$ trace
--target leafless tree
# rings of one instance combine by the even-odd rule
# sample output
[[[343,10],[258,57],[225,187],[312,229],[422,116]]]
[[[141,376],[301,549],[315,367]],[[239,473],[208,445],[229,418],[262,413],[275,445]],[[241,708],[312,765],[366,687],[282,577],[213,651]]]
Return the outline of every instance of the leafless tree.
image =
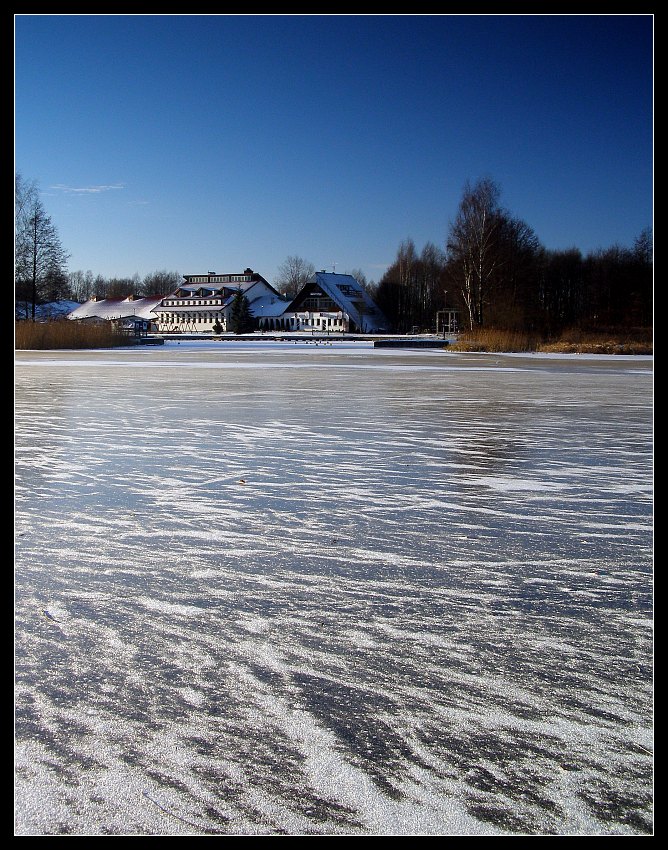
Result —
[[[308,281],[315,273],[315,266],[311,263],[298,256],[288,256],[284,262],[278,267],[278,274],[274,281],[274,286],[282,293],[286,294],[289,298],[294,298]]]
[[[54,292],[65,293],[67,280],[66,263],[68,255],[63,248],[55,226],[43,206],[35,183],[26,183],[18,173],[15,182],[15,291],[17,304],[22,301],[26,318],[35,319],[35,307]]]
[[[646,227],[641,232],[638,237],[634,240],[633,253],[638,260],[649,265],[653,262],[653,233],[651,227]]]
[[[382,277],[375,292],[375,299],[394,328],[401,332],[407,332],[417,326],[420,330],[435,327],[437,310],[442,306],[443,296],[442,280],[444,271],[445,256],[443,251],[439,249],[432,243],[428,242],[419,254],[413,241],[410,237],[401,243],[395,260]]]
[[[132,277],[121,277],[123,278],[112,277],[106,281],[105,294],[105,298],[126,298],[131,295],[138,295],[141,288],[141,279],[136,271]]]
[[[494,293],[487,307],[486,316],[496,326],[536,331],[541,323],[537,282],[539,278],[542,253],[540,242],[532,229],[526,222],[503,212],[500,217],[497,242],[498,262],[494,285]]]
[[[483,311],[496,276],[501,258],[498,248],[499,234],[502,213],[499,203],[500,190],[497,184],[488,176],[477,181],[473,186],[467,180],[455,220],[451,223],[447,244],[448,266],[452,278],[460,293],[469,315],[470,328],[483,325]]]
[[[180,285],[183,279],[182,275],[178,272],[174,271],[161,270],[147,274],[143,279],[140,289],[140,294],[145,296],[158,295],[166,296],[174,292]]]
[[[93,292],[92,294],[98,298],[108,298],[108,281],[103,275],[97,274],[93,281]]]
[[[69,285],[72,298],[81,303],[87,301],[93,293],[93,284],[94,278],[91,270],[83,271],[82,269],[68,273]]]

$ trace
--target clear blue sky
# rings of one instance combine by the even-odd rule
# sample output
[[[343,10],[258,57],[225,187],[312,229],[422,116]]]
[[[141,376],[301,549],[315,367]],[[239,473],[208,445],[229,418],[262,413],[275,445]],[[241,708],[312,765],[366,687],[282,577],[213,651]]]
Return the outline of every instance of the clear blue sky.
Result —
[[[502,205],[530,225],[546,248],[580,248],[584,253],[616,244],[631,246],[636,236],[653,222],[653,17],[649,15],[15,15],[15,167],[26,180],[35,180],[69,257],[69,268],[119,278],[164,269],[183,273],[241,271],[248,265],[272,282],[287,255],[298,255],[319,268],[344,272],[361,267],[368,279],[378,281],[404,239],[412,238],[419,251],[429,241],[443,248],[466,181],[489,175],[500,185]]]

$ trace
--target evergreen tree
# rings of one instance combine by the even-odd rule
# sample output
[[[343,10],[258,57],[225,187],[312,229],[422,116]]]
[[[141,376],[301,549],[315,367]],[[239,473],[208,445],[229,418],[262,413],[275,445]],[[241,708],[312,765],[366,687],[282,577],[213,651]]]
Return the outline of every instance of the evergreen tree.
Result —
[[[250,309],[250,305],[248,300],[240,288],[238,289],[232,303],[230,315],[230,329],[236,334],[240,334],[250,332],[254,329],[254,319]]]

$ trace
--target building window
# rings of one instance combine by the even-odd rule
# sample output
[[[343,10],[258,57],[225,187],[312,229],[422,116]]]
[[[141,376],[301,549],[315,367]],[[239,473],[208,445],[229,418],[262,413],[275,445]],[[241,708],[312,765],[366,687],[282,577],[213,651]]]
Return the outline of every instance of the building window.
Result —
[[[334,311],[338,310],[338,306],[329,297],[307,297],[303,302],[301,306],[302,311],[317,312]]]

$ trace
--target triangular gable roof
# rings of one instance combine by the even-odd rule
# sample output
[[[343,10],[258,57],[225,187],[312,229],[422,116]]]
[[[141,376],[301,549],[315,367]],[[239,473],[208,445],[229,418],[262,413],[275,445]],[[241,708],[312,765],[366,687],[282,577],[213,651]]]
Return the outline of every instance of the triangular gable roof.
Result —
[[[250,298],[249,293],[250,290],[257,286],[269,289],[276,297],[280,297],[280,293],[275,288],[275,287],[263,278],[260,278],[256,280],[248,281],[230,284],[229,288],[236,290],[240,288],[245,295]]]
[[[314,274],[309,282],[317,284],[333,301],[341,306],[342,310],[348,314],[357,327],[364,328],[369,331],[376,331],[387,327],[387,320],[383,314],[363,287],[353,276],[348,274],[332,273],[321,271]]]
[[[223,288],[231,291],[230,295],[223,301],[223,306],[229,306],[234,300],[238,291],[241,290],[244,295],[250,300],[248,293],[256,284],[261,283],[261,281],[246,281],[236,283],[233,285],[225,285]]]

